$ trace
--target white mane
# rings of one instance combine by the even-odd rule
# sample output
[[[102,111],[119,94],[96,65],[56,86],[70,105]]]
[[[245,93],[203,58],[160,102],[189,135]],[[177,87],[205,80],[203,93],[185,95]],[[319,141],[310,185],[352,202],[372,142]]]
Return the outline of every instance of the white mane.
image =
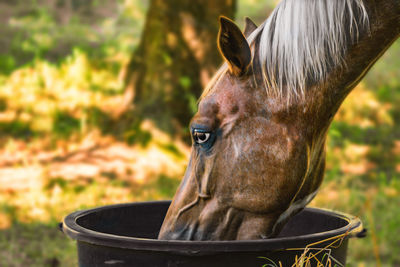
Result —
[[[254,45],[255,41],[259,38],[258,59],[260,63],[264,82],[268,95],[278,97],[287,97],[288,101],[293,98],[303,98],[307,85],[325,79],[330,70],[335,66],[344,64],[343,57],[348,47],[357,40],[360,31],[366,31],[369,26],[368,15],[362,0],[282,0],[274,10],[267,20],[249,36],[248,41],[250,45]],[[219,70],[204,93],[207,94],[226,70],[226,66]],[[255,61],[253,57],[253,65]]]
[[[343,56],[348,46],[358,38],[359,28],[365,28],[368,24],[368,16],[362,0],[283,0],[263,24],[260,40],[259,57],[266,86],[270,94],[281,97],[285,86],[287,90],[287,97],[303,97],[307,81],[320,81],[325,78],[330,68],[343,63]]]

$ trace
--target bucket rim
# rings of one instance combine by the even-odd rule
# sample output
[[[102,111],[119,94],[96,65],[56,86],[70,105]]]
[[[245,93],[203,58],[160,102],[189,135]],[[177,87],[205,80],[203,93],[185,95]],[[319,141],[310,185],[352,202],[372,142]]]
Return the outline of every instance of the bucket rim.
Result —
[[[123,236],[99,232],[85,228],[77,223],[77,219],[92,213],[107,209],[122,208],[130,206],[147,205],[166,205],[172,202],[165,199],[165,201],[155,201],[137,202],[109,205],[88,209],[73,212],[65,217],[61,225],[62,231],[69,237],[80,242],[103,246],[118,248],[152,251],[175,252],[190,254],[197,254],[225,252],[262,251],[290,249],[296,247],[296,244],[302,245],[323,242],[337,238],[338,243],[348,238],[355,237],[364,231],[362,223],[358,217],[345,213],[322,208],[306,207],[304,210],[337,217],[346,221],[348,224],[339,228],[327,231],[310,234],[288,237],[266,239],[248,240],[214,241],[197,241],[175,240],[162,240],[146,238]]]

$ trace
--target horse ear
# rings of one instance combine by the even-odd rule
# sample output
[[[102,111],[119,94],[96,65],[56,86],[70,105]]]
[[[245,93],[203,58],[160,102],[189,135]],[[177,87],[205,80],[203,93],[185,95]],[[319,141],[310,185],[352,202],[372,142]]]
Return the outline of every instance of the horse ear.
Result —
[[[241,76],[246,72],[249,65],[251,61],[251,53],[250,48],[244,36],[236,24],[229,19],[221,15],[220,20],[220,29],[218,35],[218,45],[220,53],[227,62],[231,73],[237,76]]]
[[[248,17],[245,17],[245,27],[243,32],[245,37],[248,38],[251,33],[256,29],[257,29],[257,25]]]

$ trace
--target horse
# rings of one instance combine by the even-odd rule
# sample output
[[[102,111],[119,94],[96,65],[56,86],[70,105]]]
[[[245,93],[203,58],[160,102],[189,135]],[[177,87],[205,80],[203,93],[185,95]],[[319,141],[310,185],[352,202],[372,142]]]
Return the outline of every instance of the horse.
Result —
[[[244,33],[228,18],[221,16],[217,43],[224,62],[205,89],[198,103],[198,111],[189,123],[193,143],[189,162],[183,179],[172,201],[160,230],[158,238],[164,240],[250,240],[276,237],[287,221],[305,207],[316,195],[323,179],[325,164],[325,145],[327,132],[335,114],[346,97],[378,59],[400,35],[400,0],[282,0],[267,19],[258,27],[247,17]]]

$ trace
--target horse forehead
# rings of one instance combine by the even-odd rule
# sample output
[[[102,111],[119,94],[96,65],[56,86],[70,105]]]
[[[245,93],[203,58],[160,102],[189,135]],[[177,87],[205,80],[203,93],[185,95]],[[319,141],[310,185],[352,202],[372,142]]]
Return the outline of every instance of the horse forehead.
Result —
[[[200,101],[199,103],[198,114],[196,115],[199,115],[207,117],[211,117],[219,113],[219,105],[216,99],[213,95],[209,95],[211,96],[207,96]]]
[[[199,108],[199,112],[206,116],[214,115],[218,114],[224,116],[235,114],[243,112],[248,112],[255,109],[256,105],[254,105],[255,99],[250,93],[246,91],[246,88],[242,88],[238,83],[227,82],[219,85],[221,86],[211,94],[205,97],[200,103]]]

